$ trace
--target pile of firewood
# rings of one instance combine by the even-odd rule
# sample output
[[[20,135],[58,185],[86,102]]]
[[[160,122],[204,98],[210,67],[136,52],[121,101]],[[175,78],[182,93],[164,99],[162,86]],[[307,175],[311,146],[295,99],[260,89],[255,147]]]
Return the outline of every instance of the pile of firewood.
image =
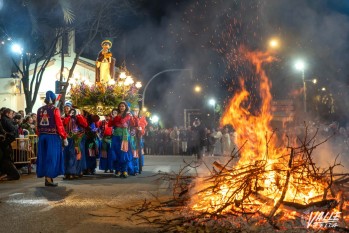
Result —
[[[152,202],[145,200],[143,204],[137,207],[132,216],[141,219],[158,227],[161,232],[258,232],[264,230],[268,232],[278,230],[290,232],[306,232],[324,230],[342,232],[349,232],[346,216],[348,212],[349,188],[349,174],[342,173],[340,174],[334,173],[334,168],[342,164],[335,162],[326,169],[317,167],[312,158],[313,151],[328,140],[315,144],[315,136],[299,140],[299,147],[288,147],[289,154],[279,156],[280,165],[278,164],[271,166],[267,166],[267,159],[252,162],[242,166],[236,166],[231,162],[239,155],[239,151],[235,152],[225,164],[214,161],[210,176],[204,178],[192,173],[200,164],[189,163],[176,174],[162,174],[161,179],[170,181],[172,186],[172,196],[166,200],[161,199],[155,196]],[[316,186],[317,183],[321,184],[322,192],[318,195],[311,198],[307,204],[297,202],[285,198],[291,186],[301,189],[307,186]],[[271,171],[277,174],[273,185],[277,187],[279,194],[276,200],[264,194],[264,190],[268,188],[261,185]],[[224,195],[219,196],[220,203],[210,202],[206,208],[193,209],[193,203],[209,199],[211,195],[219,195],[219,190],[224,186],[227,190]],[[328,221],[329,213],[337,213],[335,224],[318,226],[311,225],[315,219]],[[205,185],[196,186],[198,182]],[[316,212],[316,219],[312,217]],[[321,217],[318,213],[322,213]]]

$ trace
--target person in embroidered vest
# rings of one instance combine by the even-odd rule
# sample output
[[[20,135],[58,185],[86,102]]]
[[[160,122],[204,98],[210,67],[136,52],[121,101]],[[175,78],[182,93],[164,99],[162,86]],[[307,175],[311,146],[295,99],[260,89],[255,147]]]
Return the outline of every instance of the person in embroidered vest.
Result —
[[[134,106],[132,110],[131,126],[130,130],[131,140],[131,148],[133,156],[133,162],[132,164],[134,172],[134,175],[138,175],[138,173],[141,173],[143,165],[144,165],[144,149],[143,138],[142,138],[145,133],[145,127],[147,126],[147,122],[144,116],[139,116],[139,108],[138,106]]]
[[[112,57],[112,52],[111,54],[110,49],[112,46],[112,42],[109,40],[105,40],[101,42],[102,49],[99,53],[96,62],[96,70],[95,75],[96,73],[95,82],[98,83],[102,83],[106,84],[112,79],[114,79],[115,58]]]
[[[64,127],[68,135],[68,141],[69,145],[63,149],[64,156],[65,176],[63,179],[71,180],[70,179],[78,178],[81,173],[79,170],[79,164],[81,160],[81,152],[80,145],[84,132],[84,128],[88,127],[87,120],[79,113],[77,109],[72,108],[65,117],[62,118]]]
[[[105,114],[105,119],[99,122],[98,127],[98,133],[101,140],[100,147],[100,154],[99,169],[104,171],[106,174],[109,170],[109,172],[113,173],[114,168],[113,167],[115,161],[115,157],[113,157],[113,153],[111,151],[111,147],[112,129],[113,128],[108,126],[108,122],[111,120],[111,116],[109,114]]]
[[[45,186],[50,186],[54,187],[58,184],[53,182],[53,178],[64,174],[64,162],[62,146],[62,138],[63,140],[64,146],[68,146],[67,134],[64,129],[60,115],[59,109],[55,107],[56,95],[51,91],[47,91],[46,96],[44,101],[46,105],[38,109],[37,114],[37,130],[39,137],[38,147],[37,162],[37,171],[36,169],[37,177],[40,178],[45,177]]]
[[[113,128],[112,144],[111,145],[113,155],[116,159],[114,169],[115,167],[115,176],[120,178],[120,176],[125,178],[128,177],[128,164],[132,159],[132,153],[130,149],[130,136],[129,129],[131,117],[128,106],[126,102],[123,101],[119,103],[117,110],[118,110],[118,114],[113,119],[108,122],[108,126]]]

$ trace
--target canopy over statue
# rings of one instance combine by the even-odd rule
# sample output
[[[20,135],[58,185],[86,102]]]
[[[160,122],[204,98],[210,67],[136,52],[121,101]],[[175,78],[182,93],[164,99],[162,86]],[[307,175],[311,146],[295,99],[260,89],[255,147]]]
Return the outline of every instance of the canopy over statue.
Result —
[[[96,62],[95,82],[98,83],[107,83],[111,80],[114,79],[115,69],[114,71],[115,63],[115,58],[112,57],[112,52],[111,54],[110,49],[112,46],[112,42],[109,40],[105,40],[101,42],[102,49],[98,55]]]

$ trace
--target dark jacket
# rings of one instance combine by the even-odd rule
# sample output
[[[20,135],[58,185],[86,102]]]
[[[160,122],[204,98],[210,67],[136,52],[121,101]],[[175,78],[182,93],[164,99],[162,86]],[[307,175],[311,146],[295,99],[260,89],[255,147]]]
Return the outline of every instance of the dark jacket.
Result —
[[[11,138],[11,142],[15,140],[18,136],[18,125],[15,125],[12,119],[11,119],[5,115],[1,117],[1,124],[3,128],[3,129],[6,133],[6,137]]]

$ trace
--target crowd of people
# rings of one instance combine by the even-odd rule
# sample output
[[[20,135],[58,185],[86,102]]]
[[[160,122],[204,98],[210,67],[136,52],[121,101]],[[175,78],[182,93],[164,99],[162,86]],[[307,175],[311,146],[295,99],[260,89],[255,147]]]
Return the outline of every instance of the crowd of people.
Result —
[[[51,91],[46,92],[45,105],[37,110],[37,114],[30,114],[23,116],[25,112],[20,112],[16,113],[12,110],[8,108],[3,108],[1,115],[1,155],[0,159],[1,165],[0,170],[2,177],[6,176],[6,180],[19,179],[20,175],[11,156],[12,152],[11,143],[21,135],[37,134],[39,138],[37,143],[38,147],[36,165],[36,172],[38,177],[45,177],[45,186],[58,186],[52,179],[62,174],[66,180],[77,179],[85,175],[90,175],[95,174],[97,167],[97,159],[99,159],[99,169],[105,172],[113,173],[117,177],[122,177],[126,178],[130,175],[137,175],[141,173],[144,162],[143,143],[143,137],[147,123],[145,117],[139,116],[139,110],[138,106],[133,106],[131,110],[126,102],[120,102],[117,107],[110,114],[106,114],[102,120],[98,115],[93,115],[85,111],[80,112],[79,109],[75,108],[68,102],[64,105],[64,112],[61,116],[59,109],[55,107],[56,95]]]
[[[201,157],[201,155],[206,156],[230,156],[236,146],[236,132],[231,127],[227,127],[214,129],[210,129],[203,126],[201,127],[197,125],[201,124],[200,119],[195,119],[193,125],[186,128],[177,126],[167,129],[161,129],[157,127],[150,126],[146,132],[144,137],[145,141],[145,154],[162,155],[184,155],[197,156]]]
[[[63,116],[55,105],[56,97],[53,92],[47,91],[44,105],[35,113],[24,115],[24,111],[15,112],[9,108],[0,108],[0,179],[15,180],[21,178],[18,170],[22,165],[14,164],[11,144],[17,137],[36,134],[39,138],[37,148],[36,172],[38,177],[45,177],[45,186],[58,186],[52,179],[62,174],[65,180],[78,179],[85,175],[94,175],[97,168],[107,173],[112,173],[116,177],[126,177],[141,173],[144,162],[144,154],[153,155],[183,155],[196,156],[199,161],[204,156],[230,156],[238,150],[236,142],[237,135],[231,127],[225,127],[214,129],[210,129],[201,124],[200,119],[196,118],[190,127],[174,127],[170,129],[162,129],[151,125],[147,126],[146,118],[139,115],[139,106],[130,106],[125,102],[120,102],[117,107],[107,114],[101,120],[99,116],[91,114],[85,111],[81,112],[69,102],[65,103]],[[328,139],[329,143],[340,149],[339,153],[349,153],[349,127],[344,127],[335,122],[324,124],[309,121],[307,131],[304,130],[304,125],[291,127],[287,133],[295,135],[299,138],[303,138],[305,132],[310,135],[315,134],[319,138]]]

